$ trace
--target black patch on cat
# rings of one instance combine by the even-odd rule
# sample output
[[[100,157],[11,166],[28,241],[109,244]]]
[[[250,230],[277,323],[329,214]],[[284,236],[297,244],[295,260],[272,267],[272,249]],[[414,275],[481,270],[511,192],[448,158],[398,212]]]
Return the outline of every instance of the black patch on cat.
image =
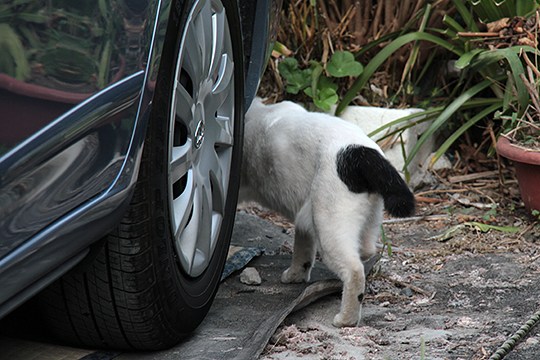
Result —
[[[363,293],[359,295],[358,296],[358,300],[361,304],[362,303],[364,298],[364,294]]]
[[[336,159],[337,172],[339,177],[345,184],[352,193],[378,193],[383,197],[385,208],[391,216],[400,217],[404,217],[413,215],[415,210],[415,203],[414,196],[409,189],[407,185],[396,170],[377,150],[367,147],[359,145],[349,145],[338,152]]]
[[[311,267],[311,262],[307,262],[303,264],[303,269],[306,271],[310,269]]]

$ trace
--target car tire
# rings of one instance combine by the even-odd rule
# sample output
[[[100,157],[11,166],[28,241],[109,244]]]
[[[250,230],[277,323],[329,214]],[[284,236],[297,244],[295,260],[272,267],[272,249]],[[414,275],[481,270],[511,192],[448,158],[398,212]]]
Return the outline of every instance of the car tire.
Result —
[[[166,38],[165,46],[175,50],[163,53],[137,182],[130,206],[121,223],[108,237],[90,264],[73,270],[39,295],[39,316],[44,319],[47,329],[59,338],[80,346],[118,349],[157,350],[171,347],[197,327],[207,314],[216,293],[227,254],[234,221],[239,183],[243,121],[243,60],[240,23],[235,2],[227,0],[199,0],[173,5],[173,9],[183,9],[175,18],[178,35]]]

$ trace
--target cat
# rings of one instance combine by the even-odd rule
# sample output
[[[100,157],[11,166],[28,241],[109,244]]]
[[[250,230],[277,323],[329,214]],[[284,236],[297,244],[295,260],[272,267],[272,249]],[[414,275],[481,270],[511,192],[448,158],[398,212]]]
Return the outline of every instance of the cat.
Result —
[[[299,105],[286,101],[266,106],[260,98],[256,97],[246,114],[240,193],[240,201],[253,200],[285,216],[295,223],[295,235],[291,266],[283,272],[281,279],[282,283],[293,283],[309,281],[317,250],[326,266],[342,280],[343,288],[340,312],[332,319],[335,327],[356,326],[360,320],[361,306],[365,289],[365,275],[362,260],[367,260],[375,254],[384,208],[393,216],[404,217],[412,215],[415,210],[414,196],[396,170],[386,159],[381,149],[357,126],[329,114],[310,112]]]

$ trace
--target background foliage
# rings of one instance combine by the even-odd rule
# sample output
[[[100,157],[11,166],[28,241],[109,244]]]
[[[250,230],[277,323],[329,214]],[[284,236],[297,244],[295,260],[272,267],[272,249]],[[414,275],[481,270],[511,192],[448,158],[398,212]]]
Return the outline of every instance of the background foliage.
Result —
[[[443,139],[434,159],[457,147],[475,156],[492,153],[496,137],[501,133],[525,128],[529,130],[529,138],[538,136],[538,79],[537,61],[538,49],[538,1],[502,0],[480,0],[400,1],[322,1],[292,0],[285,3],[282,17],[283,21],[278,38],[280,45],[270,66],[265,83],[270,83],[272,90],[262,89],[263,96],[270,96],[274,100],[289,99],[302,102],[313,101],[317,107],[327,111],[332,103],[337,103],[338,114],[349,104],[395,107],[413,106],[426,109],[422,116],[414,115],[399,120],[375,132],[385,131],[391,126],[399,128],[391,134],[402,131],[420,121],[432,122],[417,144],[407,156],[411,160],[429,137],[438,135]],[[332,74],[333,54],[349,54],[359,63],[359,71],[339,77]],[[295,71],[305,75],[303,88],[291,93],[289,75],[300,77]],[[312,96],[329,85],[332,90],[324,90],[325,96],[315,102]]]

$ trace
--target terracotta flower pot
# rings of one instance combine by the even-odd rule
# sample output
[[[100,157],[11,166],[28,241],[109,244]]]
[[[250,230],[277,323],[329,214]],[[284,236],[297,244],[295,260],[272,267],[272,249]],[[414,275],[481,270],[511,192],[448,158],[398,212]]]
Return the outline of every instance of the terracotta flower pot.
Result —
[[[514,145],[507,138],[500,136],[496,147],[499,154],[513,161],[516,169],[516,174],[522,199],[526,207],[529,211],[536,210],[540,211],[540,151],[533,151]]]

